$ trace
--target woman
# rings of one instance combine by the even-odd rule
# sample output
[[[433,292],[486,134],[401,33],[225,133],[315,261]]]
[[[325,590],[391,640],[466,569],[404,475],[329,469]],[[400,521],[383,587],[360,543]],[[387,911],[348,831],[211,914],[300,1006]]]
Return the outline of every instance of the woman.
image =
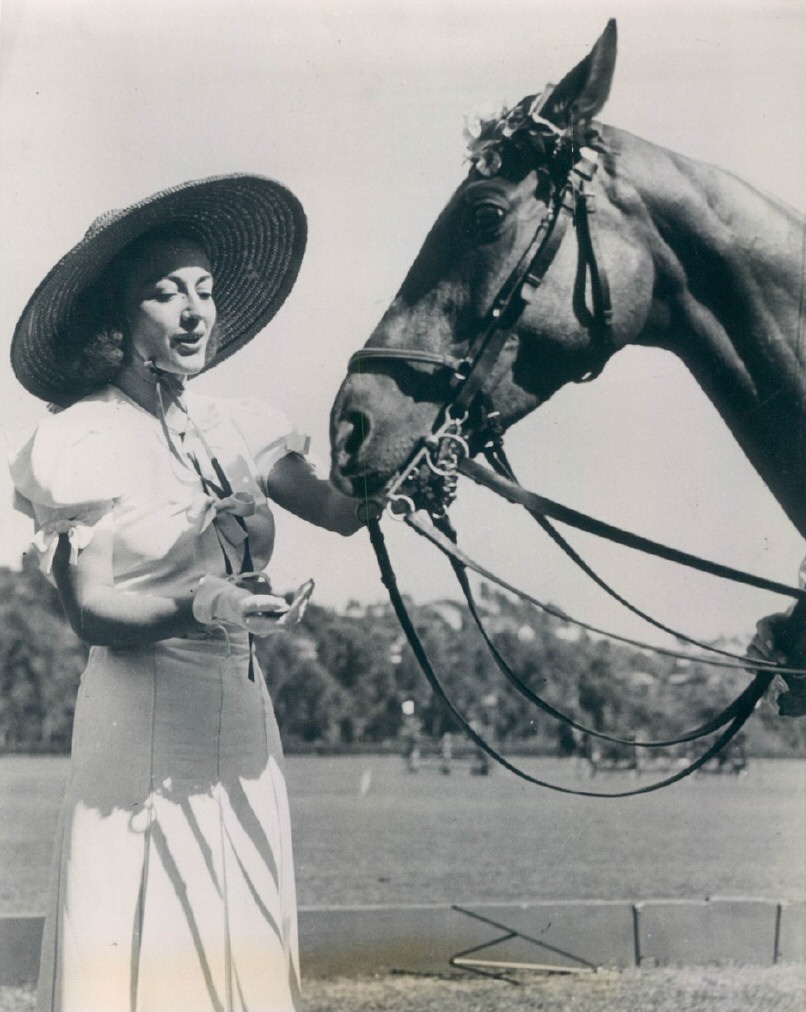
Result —
[[[96,220],[84,239],[53,268],[24,309],[12,342],[12,366],[25,389],[63,409],[43,422],[11,465],[20,507],[35,519],[42,564],[51,571],[73,629],[91,646],[76,705],[70,779],[60,826],[41,963],[38,1009],[71,1012],[199,1012],[209,1009],[279,1012],[295,1008],[299,985],[295,896],[288,812],[278,732],[265,684],[254,657],[251,637],[266,635],[298,620],[303,601],[289,609],[258,575],[271,556],[274,529],[269,500],[320,526],[348,535],[358,528],[354,502],[339,495],[304,460],[305,441],[279,413],[254,402],[222,401],[192,394],[185,381],[236,352],[271,320],[295,282],[306,240],[305,216],[297,199],[280,184],[257,176],[229,176],[188,183]]]

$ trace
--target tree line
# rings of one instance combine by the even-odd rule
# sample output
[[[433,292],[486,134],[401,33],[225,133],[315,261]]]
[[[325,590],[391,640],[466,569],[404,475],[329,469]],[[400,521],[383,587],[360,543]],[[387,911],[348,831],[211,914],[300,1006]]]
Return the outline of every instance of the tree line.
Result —
[[[388,604],[361,605],[354,601],[341,612],[312,604],[297,629],[258,641],[257,648],[287,749],[400,748],[414,726],[424,743],[437,742],[447,733],[460,732],[452,715],[431,692]],[[519,679],[558,708],[588,726],[629,737],[668,738],[703,723],[730,702],[748,682],[747,672],[654,654],[592,635],[482,584],[478,603],[488,635]],[[69,751],[75,695],[87,652],[65,621],[55,589],[31,563],[19,571],[0,567],[0,745],[4,751]],[[430,659],[455,707],[496,744],[547,754],[571,754],[580,744],[564,727],[535,708],[506,683],[465,608],[450,600],[410,607]],[[759,755],[806,755],[806,721],[783,720],[763,701],[746,727],[746,751]]]

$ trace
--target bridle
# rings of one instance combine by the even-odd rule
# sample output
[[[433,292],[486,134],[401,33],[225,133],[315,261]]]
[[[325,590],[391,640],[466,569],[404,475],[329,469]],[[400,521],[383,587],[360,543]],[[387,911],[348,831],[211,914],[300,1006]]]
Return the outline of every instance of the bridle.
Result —
[[[526,249],[493,300],[466,355],[460,358],[414,348],[367,347],[356,352],[349,361],[348,373],[358,373],[366,363],[419,363],[449,371],[448,393],[431,434],[421,442],[389,484],[386,494],[390,515],[403,520],[448,557],[474,619],[498,667],[516,691],[539,709],[582,733],[619,744],[656,748],[689,742],[720,731],[715,741],[694,761],[670,777],[638,789],[607,793],[575,790],[537,779],[502,757],[452,704],[430,662],[399,591],[380,527],[378,510],[365,509],[364,517],[395,612],[430,686],[473,742],[498,763],[528,782],[564,793],[612,797],[646,793],[675,782],[695,771],[725,747],[743,726],[778,672],[806,674],[753,658],[754,678],[737,699],[713,718],[685,735],[661,741],[642,741],[614,736],[585,726],[555,708],[519,679],[496,647],[485,627],[466,575],[470,569],[547,612],[568,621],[575,621],[498,578],[459,550],[446,509],[455,496],[459,472],[525,508],[557,544],[608,593],[651,624],[692,645],[719,655],[721,659],[698,657],[605,633],[645,649],[727,667],[748,668],[750,659],[696,640],[664,625],[627,601],[594,572],[553,526],[550,516],[591,532],[713,574],[795,597],[799,608],[806,608],[806,592],[692,556],[619,530],[531,493],[519,485],[503,449],[502,430],[488,390],[489,380],[509,334],[526,307],[533,302],[571,224],[575,227],[584,277],[590,279],[592,306],[589,323],[595,362],[576,380],[583,383],[598,376],[614,349],[612,305],[607,275],[600,259],[595,228],[596,200],[590,188],[599,166],[598,135],[593,131],[586,137],[590,145],[574,150],[567,135],[546,123],[548,131],[555,131],[554,158],[573,150],[565,177]],[[470,459],[477,448],[483,451],[495,474]],[[425,521],[418,511],[428,512],[431,522]]]
[[[365,363],[415,363],[431,366],[448,373],[448,394],[439,412],[434,430],[397,473],[386,494],[392,512],[405,515],[424,503],[432,512],[436,506],[434,485],[441,486],[442,513],[454,496],[456,459],[470,456],[471,448],[500,445],[502,430],[489,390],[490,377],[510,333],[525,310],[533,301],[572,224],[576,233],[584,277],[590,278],[592,309],[588,325],[594,359],[575,382],[587,382],[597,378],[613,351],[613,312],[607,272],[601,262],[595,226],[596,199],[591,187],[599,168],[601,138],[594,128],[587,130],[585,147],[574,147],[572,131],[561,131],[539,116],[531,131],[539,130],[551,156],[546,174],[553,188],[548,211],[540,220],[530,242],[491,302],[465,355],[458,357],[417,348],[368,347],[357,350],[348,361],[348,373],[360,373]],[[423,481],[425,467],[443,481]],[[412,486],[418,487],[415,496],[410,493]]]
[[[540,221],[529,244],[492,301],[466,354],[461,358],[417,348],[366,347],[354,353],[348,362],[348,373],[360,372],[366,363],[384,362],[424,364],[449,371],[449,394],[440,413],[442,421],[434,436],[438,439],[460,437],[472,410],[481,401],[480,419],[474,430],[477,438],[496,431],[496,413],[491,410],[487,388],[491,374],[512,328],[528,305],[533,301],[571,225],[575,225],[581,260],[590,278],[593,309],[589,326],[594,350],[594,361],[577,382],[587,382],[599,375],[613,350],[612,324],[613,314],[607,275],[600,261],[594,223],[597,202],[590,186],[599,168],[599,152],[594,146],[583,146],[575,151],[563,183],[557,188],[548,211]],[[557,130],[554,160],[561,160],[570,140]],[[598,134],[590,130],[587,139],[590,145],[599,143]]]

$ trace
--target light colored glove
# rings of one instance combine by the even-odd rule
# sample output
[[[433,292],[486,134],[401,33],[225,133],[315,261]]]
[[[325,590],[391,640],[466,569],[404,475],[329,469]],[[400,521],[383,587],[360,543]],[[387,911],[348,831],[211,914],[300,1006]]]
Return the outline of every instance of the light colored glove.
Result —
[[[194,594],[192,608],[194,618],[203,625],[232,625],[246,630],[257,636],[265,636],[283,629],[277,622],[289,609],[284,599],[267,593],[257,594],[230,581],[216,576],[208,575],[202,578]]]

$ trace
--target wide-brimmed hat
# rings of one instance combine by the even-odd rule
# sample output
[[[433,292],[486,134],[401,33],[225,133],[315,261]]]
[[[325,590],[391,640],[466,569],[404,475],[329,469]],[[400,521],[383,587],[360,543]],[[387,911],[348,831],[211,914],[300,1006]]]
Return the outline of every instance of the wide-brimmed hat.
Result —
[[[203,247],[210,261],[215,281],[215,297],[218,314],[218,346],[205,370],[225,360],[255,336],[276,314],[296,280],[305,247],[307,233],[306,218],[299,200],[283,185],[260,175],[235,174],[192,181],[164,190],[125,209],[106,212],[94,221],[82,240],[53,267],[28,302],[15,329],[11,347],[11,363],[16,376],[29,393],[61,405],[87,392],[64,368],[63,343],[81,293],[91,286],[123,248],[145,233],[159,227],[171,227],[186,233]]]

